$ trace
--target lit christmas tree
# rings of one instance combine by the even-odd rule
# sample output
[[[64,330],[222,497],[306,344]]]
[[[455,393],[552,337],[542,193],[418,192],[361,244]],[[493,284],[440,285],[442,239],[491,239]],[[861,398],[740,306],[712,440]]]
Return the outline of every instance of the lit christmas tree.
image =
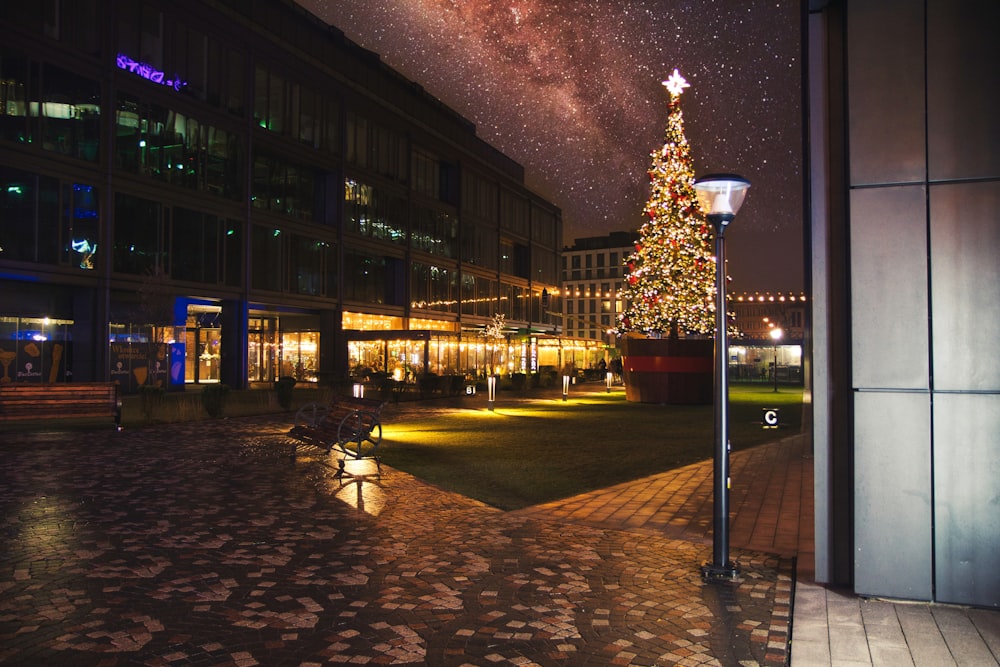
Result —
[[[670,78],[663,83],[670,95],[668,118],[663,147],[651,153],[652,164],[648,172],[651,183],[650,195],[644,210],[646,217],[634,252],[625,261],[626,273],[622,293],[626,306],[620,318],[618,333],[637,332],[654,337],[676,337],[680,334],[705,334],[714,330],[715,259],[712,248],[712,229],[701,213],[693,185],[695,179],[690,150],[684,131],[680,95],[689,85],[675,68]]]

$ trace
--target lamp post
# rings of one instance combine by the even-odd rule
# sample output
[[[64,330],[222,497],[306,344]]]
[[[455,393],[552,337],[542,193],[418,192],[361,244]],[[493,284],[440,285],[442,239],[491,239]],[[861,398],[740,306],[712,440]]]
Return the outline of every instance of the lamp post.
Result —
[[[778,341],[783,337],[783,330],[779,327],[775,327],[770,330],[770,335],[773,342],[773,364],[774,386],[774,392],[777,394],[778,390],[777,367],[778,369],[777,347]]]
[[[713,562],[702,566],[702,576],[706,579],[734,579],[738,573],[738,568],[729,558],[729,450],[728,349],[725,249],[724,233],[742,204],[750,184],[745,178],[732,174],[712,174],[696,179],[694,186],[700,206],[715,232],[716,268],[715,341],[715,385],[716,389],[713,491]]]

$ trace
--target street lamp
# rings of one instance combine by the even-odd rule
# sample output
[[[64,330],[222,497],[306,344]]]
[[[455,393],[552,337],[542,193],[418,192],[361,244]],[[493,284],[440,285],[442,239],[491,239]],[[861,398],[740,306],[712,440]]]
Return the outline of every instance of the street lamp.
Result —
[[[712,174],[696,179],[694,186],[700,206],[715,232],[716,267],[715,344],[715,384],[716,388],[715,421],[713,532],[713,562],[702,566],[702,576],[706,579],[734,579],[738,573],[737,565],[729,560],[729,438],[727,303],[725,288],[726,278],[724,233],[742,204],[750,184],[745,178],[732,174]]]
[[[777,347],[778,341],[783,337],[783,330],[779,327],[775,327],[770,330],[770,335],[773,341],[773,348],[774,360],[773,364],[774,384],[774,393],[778,392],[778,387],[777,370],[778,366]]]

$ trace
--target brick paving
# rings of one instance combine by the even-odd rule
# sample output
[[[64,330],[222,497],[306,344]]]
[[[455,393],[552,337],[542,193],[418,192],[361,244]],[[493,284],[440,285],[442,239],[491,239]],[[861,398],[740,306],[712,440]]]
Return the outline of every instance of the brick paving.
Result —
[[[338,480],[328,458],[303,446],[294,461],[282,436],[288,417],[256,417],[108,431],[3,434],[0,458],[0,663],[18,665],[311,665],[330,664],[417,665],[786,665],[795,548],[775,520],[782,501],[769,486],[793,484],[800,445],[769,445],[733,455],[734,484],[732,545],[742,573],[737,582],[704,583],[699,566],[711,559],[711,502],[704,495],[711,464],[700,464],[575,498],[515,512],[504,512],[432,486],[383,465],[382,476]]]

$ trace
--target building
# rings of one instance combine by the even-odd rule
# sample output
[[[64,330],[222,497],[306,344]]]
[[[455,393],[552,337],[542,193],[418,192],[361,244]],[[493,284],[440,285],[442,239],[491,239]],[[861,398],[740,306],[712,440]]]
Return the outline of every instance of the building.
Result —
[[[1000,75],[991,41],[1000,29],[1000,4],[964,1],[810,0],[808,20],[808,102],[811,265],[811,381],[815,477],[815,573],[818,581],[851,587],[859,595],[1000,607],[1000,514],[997,510],[1000,466],[1000,360],[994,350],[1000,333],[1000,150],[1000,128],[995,111],[1000,105]]]
[[[633,250],[638,234],[633,231],[615,231],[606,236],[575,239],[574,244],[562,250],[562,283],[564,332],[567,336],[613,344],[613,337],[609,332],[615,328],[622,309],[620,293],[623,279],[624,261]]]
[[[739,333],[730,340],[730,374],[734,380],[747,380],[774,381],[799,384],[804,383],[803,364],[803,350],[808,303],[804,293],[743,292],[731,296],[731,305],[735,320],[735,326]]]
[[[488,356],[482,330],[495,314],[504,315],[509,334],[494,361],[505,370],[525,372],[560,363],[558,345],[546,345],[556,330],[562,221],[559,209],[524,187],[523,168],[478,138],[471,123],[290,0],[151,0],[123,3],[106,0],[55,1],[0,4],[0,348],[4,381],[118,380],[132,392],[145,383],[181,389],[188,385],[221,382],[240,389],[288,375],[304,381],[343,377],[360,370],[396,375],[485,373]]]

